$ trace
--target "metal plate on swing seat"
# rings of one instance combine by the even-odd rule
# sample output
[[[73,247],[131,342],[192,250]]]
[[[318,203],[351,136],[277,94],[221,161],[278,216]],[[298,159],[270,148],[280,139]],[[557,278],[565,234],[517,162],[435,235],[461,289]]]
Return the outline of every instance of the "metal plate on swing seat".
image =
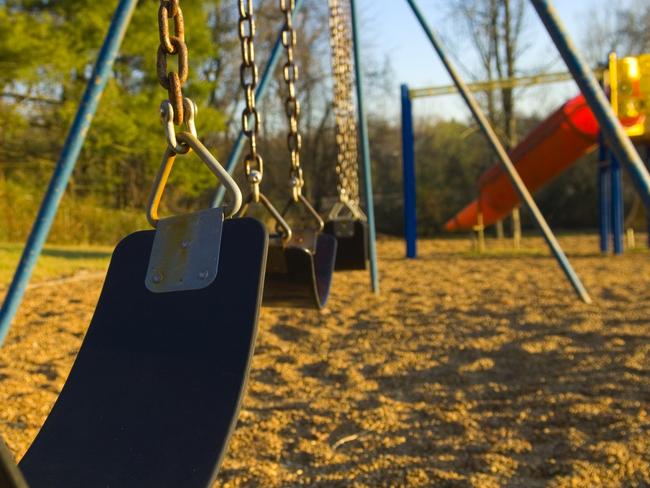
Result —
[[[213,283],[217,276],[224,218],[223,208],[211,208],[192,214],[169,217],[158,222],[149,262],[145,283],[148,290],[155,293],[163,293],[204,289]]]

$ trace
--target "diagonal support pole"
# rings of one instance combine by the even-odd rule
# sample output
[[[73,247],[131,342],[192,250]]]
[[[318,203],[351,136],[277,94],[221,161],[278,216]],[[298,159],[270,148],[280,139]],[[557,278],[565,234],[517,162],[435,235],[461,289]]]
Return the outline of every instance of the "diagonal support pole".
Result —
[[[24,250],[0,312],[0,347],[4,341],[20,304],[36,263],[41,253],[57,212],[59,205],[77,161],[98,106],[101,96],[112,73],[112,68],[138,0],[120,0],[115,12],[92,74],[89,80],[80,105],[65,142],[63,149]]]
[[[456,68],[447,54],[439,37],[431,28],[414,0],[406,0],[433,46],[455,84],[473,116],[495,152],[518,192],[521,198],[529,208],[555,258],[579,297],[586,303],[591,303],[591,299],[586,289],[577,275],[564,252],[516,169],[513,163],[477,102]]]

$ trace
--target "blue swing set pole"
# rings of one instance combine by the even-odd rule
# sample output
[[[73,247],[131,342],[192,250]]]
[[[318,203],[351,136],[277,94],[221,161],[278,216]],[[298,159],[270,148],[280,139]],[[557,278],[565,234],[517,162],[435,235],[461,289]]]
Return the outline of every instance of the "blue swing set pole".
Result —
[[[646,211],[646,219],[647,227],[646,225],[647,235],[647,245],[649,249],[650,247],[650,212]],[[645,148],[645,162],[646,166],[650,171],[650,145],[646,145]]]
[[[404,84],[401,87],[402,133],[403,180],[404,227],[406,244],[406,258],[413,259],[417,257],[417,229],[416,186],[414,141],[412,107],[412,102],[410,98],[408,85]]]
[[[597,119],[610,150],[620,162],[624,164],[629,173],[646,208],[650,210],[650,175],[637,151],[620,123],[593,73],[570,38],[556,12],[550,0],[531,0],[532,4],[584,96],[592,111]]]
[[[265,95],[270,81],[281,56],[283,47],[282,42],[282,28],[281,28],[272,50],[269,58],[260,78],[255,94],[258,102],[262,100]],[[242,130],[240,130],[236,140],[232,148],[224,168],[231,174],[235,171],[247,140]],[[220,206],[225,195],[225,187],[221,184],[217,189],[212,204],[214,208]],[[304,0],[296,0],[293,14],[293,18],[295,18],[303,5]]]
[[[619,161],[614,154],[610,154],[611,161],[610,166],[610,182],[611,188],[610,192],[611,202],[611,227],[614,255],[622,255],[624,251],[623,233],[624,231],[624,214],[622,188],[622,181],[621,166]]]
[[[92,74],[89,80],[80,105],[65,142],[63,149],[17,268],[0,312],[0,346],[4,342],[12,321],[22,300],[26,288],[49,233],[63,195],[75,166],[101,97],[112,72],[112,68],[138,0],[120,0],[115,12]]]
[[[602,254],[606,254],[609,250],[609,237],[611,229],[610,219],[611,215],[610,192],[609,179],[610,167],[608,155],[608,151],[601,133],[599,137],[599,151],[598,176],[599,236],[600,250]]]
[[[363,162],[365,198],[369,235],[369,249],[371,286],[373,293],[379,293],[379,281],[376,245],[376,231],[374,209],[373,184],[370,151],[363,85],[362,54],[361,56],[359,19],[356,0],[350,0],[351,8],[355,78],[356,84],[359,135],[361,142],[361,154]]]
[[[591,299],[587,291],[574,270],[553,233],[520,176],[513,163],[477,102],[451,60],[447,55],[438,36],[430,27],[414,0],[406,0],[433,46],[479,126],[491,145],[521,198],[527,205],[541,230],[548,245],[554,256],[579,297],[586,303],[591,303]]]

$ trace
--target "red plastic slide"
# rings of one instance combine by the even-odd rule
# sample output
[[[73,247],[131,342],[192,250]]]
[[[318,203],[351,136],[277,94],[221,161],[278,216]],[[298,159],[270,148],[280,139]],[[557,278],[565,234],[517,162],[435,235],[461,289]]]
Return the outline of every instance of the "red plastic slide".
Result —
[[[596,146],[599,130],[598,123],[582,95],[566,103],[531,132],[510,154],[521,177],[531,192],[538,190],[545,184],[559,175],[581,157],[593,150]],[[480,197],[471,203],[445,224],[445,228],[449,231],[472,229],[476,224],[479,211],[483,214],[483,225],[490,225],[507,216],[520,201],[519,196],[500,164],[492,167],[485,171],[479,180]]]

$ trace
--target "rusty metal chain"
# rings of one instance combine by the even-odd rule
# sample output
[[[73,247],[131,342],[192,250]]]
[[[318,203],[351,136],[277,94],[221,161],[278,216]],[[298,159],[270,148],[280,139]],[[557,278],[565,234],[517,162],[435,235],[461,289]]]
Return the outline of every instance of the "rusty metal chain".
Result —
[[[338,150],[336,171],[338,179],[337,188],[340,202],[359,207],[358,154],[358,144],[356,122],[356,111],[353,95],[353,80],[351,26],[351,13],[348,6],[342,5],[348,3],[338,0],[329,0],[330,17],[329,21],[332,58],[334,97],[333,104],[336,126],[336,138]]]
[[[302,141],[299,129],[300,104],[296,92],[296,82],[299,77],[299,70],[295,60],[294,49],[297,43],[297,36],[293,24],[293,18],[295,7],[295,0],[280,0],[280,8],[285,17],[285,21],[282,32],[282,43],[287,55],[287,60],[283,68],[283,77],[288,89],[288,94],[285,100],[285,110],[289,124],[289,132],[287,138],[287,143],[290,154],[291,164],[290,179],[294,202],[299,200],[304,184],[304,178],[300,160],[300,152]]]
[[[168,90],[169,99],[174,112],[174,122],[177,126],[184,122],[183,86],[188,79],[189,71],[188,49],[185,41],[185,28],[183,14],[179,4],[179,0],[160,0],[158,19],[160,43],[157,54],[157,76],[162,87]],[[178,55],[178,71],[168,71],[168,58],[172,55]],[[170,19],[174,20],[174,35],[170,35]]]
[[[241,46],[242,60],[240,67],[240,81],[245,97],[245,107],[242,113],[242,131],[249,141],[249,150],[244,160],[245,173],[251,189],[253,202],[260,202],[260,187],[263,177],[263,160],[257,151],[257,137],[260,127],[261,117],[256,107],[256,101],[255,92],[259,79],[258,69],[255,62],[254,39],[256,30],[252,0],[239,0],[239,37]]]

